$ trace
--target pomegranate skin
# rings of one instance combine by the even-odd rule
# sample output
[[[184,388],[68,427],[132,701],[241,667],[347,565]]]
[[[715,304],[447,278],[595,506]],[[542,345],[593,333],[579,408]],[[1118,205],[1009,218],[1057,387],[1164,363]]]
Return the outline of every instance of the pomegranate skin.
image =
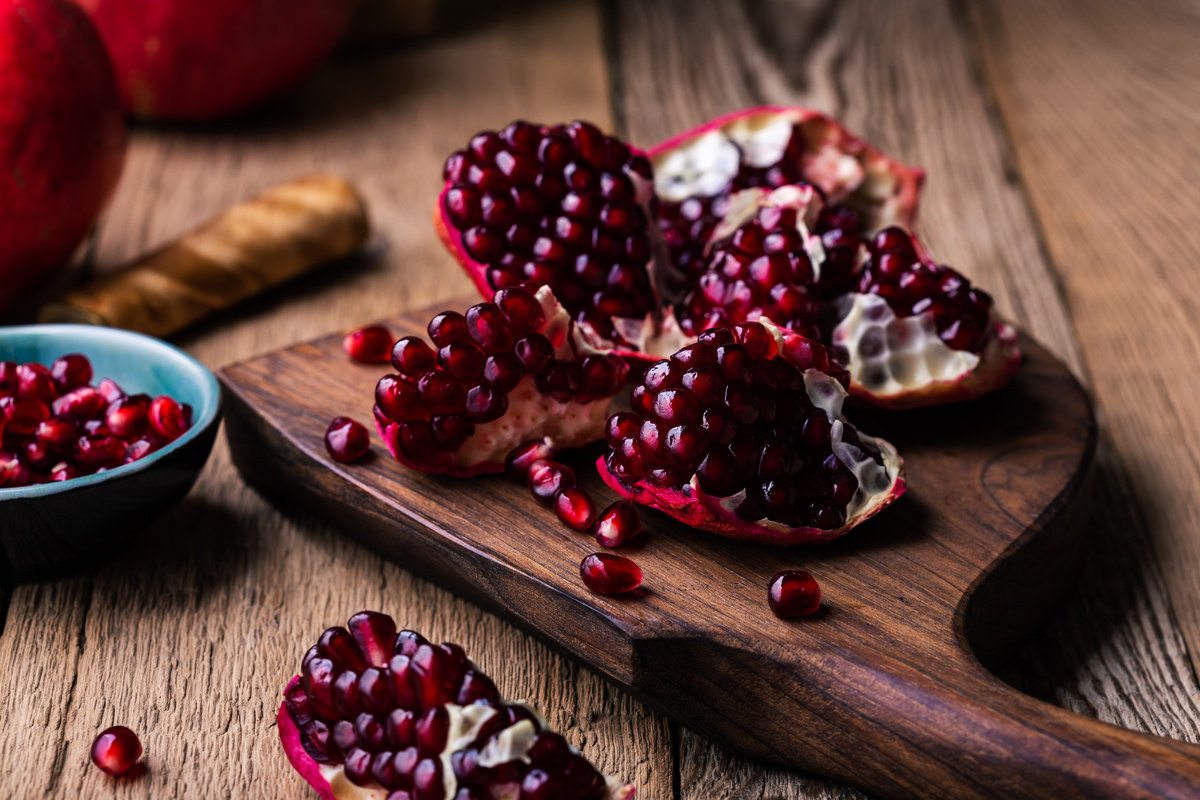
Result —
[[[127,111],[140,117],[188,121],[211,119],[242,111],[305,77],[323,62],[343,35],[357,4],[354,0],[75,0],[92,15],[115,65],[122,104]]]
[[[16,309],[32,291],[52,277],[75,250],[113,194],[125,162],[126,132],[112,66],[94,26],[80,9],[66,0],[0,0],[0,209],[0,242],[0,314]]]

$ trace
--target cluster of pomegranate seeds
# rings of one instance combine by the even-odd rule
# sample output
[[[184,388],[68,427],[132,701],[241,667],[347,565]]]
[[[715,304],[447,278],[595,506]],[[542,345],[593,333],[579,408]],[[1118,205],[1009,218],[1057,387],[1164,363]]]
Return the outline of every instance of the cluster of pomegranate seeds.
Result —
[[[988,293],[971,287],[969,280],[950,267],[930,263],[919,258],[912,236],[902,229],[894,227],[878,232],[869,244],[870,256],[859,278],[857,291],[882,296],[898,317],[932,312],[941,339],[949,347],[956,350],[977,351],[981,349],[991,328],[992,298]]]
[[[818,286],[819,293],[823,299],[831,299],[855,289],[860,272],[860,255],[863,243],[862,221],[858,213],[843,204],[821,208],[813,232],[821,237],[826,259],[821,265]]]
[[[605,779],[558,734],[545,729],[541,720],[524,704],[503,702],[493,681],[476,667],[458,644],[433,645],[415,631],[397,631],[393,619],[381,613],[364,611],[350,618],[347,627],[328,628],[303,658],[300,678],[284,691],[284,705],[307,755],[322,765],[342,765],[347,779],[361,787],[383,786],[389,800],[491,800],[496,797],[548,800],[601,800],[609,794]]]
[[[590,590],[599,594],[615,594],[629,592],[639,587],[644,579],[641,568],[631,559],[618,555],[602,553],[595,553],[584,558],[580,565],[580,574],[584,583]]]
[[[362,457],[368,451],[370,443],[368,431],[362,424],[348,417],[336,417],[329,425],[325,434],[324,439],[326,450],[333,459],[340,462],[352,462]]]
[[[136,734],[125,726],[113,726],[101,732],[93,742],[90,753],[92,762],[105,773],[116,776],[124,775],[134,766],[143,753],[142,746]]]
[[[545,127],[518,121],[498,132],[483,132],[473,137],[467,149],[450,155],[443,172],[449,187],[443,194],[442,213],[450,225],[461,233],[466,254],[486,269],[486,283],[494,289],[549,286],[576,320],[591,324],[603,337],[613,338],[612,317],[643,319],[657,305],[647,266],[651,257],[647,214],[642,204],[650,200],[651,167],[645,156],[632,154],[628,146],[585,122]]]
[[[166,396],[128,395],[114,382],[107,378],[92,386],[93,369],[83,355],[73,354],[59,358],[49,367],[36,363],[0,362],[0,488],[10,488],[68,480],[134,462],[172,442],[191,427],[192,408]]]
[[[813,267],[804,246],[797,210],[793,208],[761,207],[753,219],[740,226],[731,236],[713,244],[693,287],[676,312],[683,332],[693,336],[706,329],[716,327],[728,328],[736,323],[765,316],[777,324],[811,336],[816,336],[817,301],[809,293],[815,277]]]
[[[366,364],[377,364],[388,363],[391,356],[394,340],[389,330],[381,325],[373,325],[354,330],[345,336],[342,344],[344,352],[355,362]]]
[[[605,547],[616,548],[640,532],[641,528],[640,519],[633,504],[626,500],[619,500],[608,507],[600,514],[596,522],[595,537],[598,543]]]
[[[771,580],[768,587],[768,603],[772,611],[780,618],[788,618],[809,615],[819,610],[821,599],[821,590],[819,584],[809,572],[801,570],[779,572]]]
[[[490,301],[469,308],[465,315],[447,310],[429,322],[428,332],[436,351],[418,337],[406,336],[396,343],[390,358],[397,373],[385,376],[378,382],[375,394],[375,414],[382,430],[395,422],[395,444],[404,455],[418,463],[459,450],[479,425],[495,421],[508,411],[508,396],[526,376],[533,378],[538,392],[561,402],[585,403],[614,394],[622,384],[627,367],[617,358],[598,353],[571,360],[557,358],[555,344],[539,330],[546,318],[539,299],[521,288],[500,289]]]
[[[606,458],[609,471],[627,484],[644,480],[666,489],[682,489],[693,481],[709,496],[723,498],[745,493],[736,506],[736,514],[747,522],[766,519],[789,526],[833,530],[843,525],[859,486],[857,478],[833,452],[833,424],[825,409],[815,406],[807,393],[804,376],[792,362],[778,354],[774,337],[762,323],[752,322],[704,331],[697,341],[649,368],[631,396],[633,411],[613,415],[605,434],[611,452]],[[861,442],[852,427],[838,424],[843,440],[882,465],[879,451]],[[824,352],[818,344],[805,342],[822,370],[831,370]]]

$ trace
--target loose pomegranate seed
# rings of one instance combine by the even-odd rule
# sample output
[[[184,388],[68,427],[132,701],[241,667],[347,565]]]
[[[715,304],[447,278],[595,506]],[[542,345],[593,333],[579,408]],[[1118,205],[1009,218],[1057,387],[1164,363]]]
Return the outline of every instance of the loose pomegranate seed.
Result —
[[[641,585],[644,576],[641,569],[633,560],[620,556],[602,553],[597,553],[585,557],[580,564],[580,574],[584,583],[591,591],[601,594],[611,594],[628,592]]]
[[[66,452],[70,450],[79,436],[79,426],[74,420],[63,416],[55,416],[39,423],[34,431],[34,435],[37,441],[49,449],[56,452]]]
[[[551,459],[555,452],[544,438],[524,443],[511,451],[506,460],[506,473],[523,483],[527,482],[530,467],[536,462]]]
[[[390,360],[393,346],[393,339],[389,330],[381,325],[373,325],[357,329],[351,332],[344,337],[342,344],[344,352],[355,362],[366,364],[386,363]]]
[[[596,522],[595,538],[600,545],[607,547],[617,547],[641,531],[641,527],[638,515],[632,503],[622,500],[614,503],[602,512]]]
[[[135,765],[143,752],[141,742],[133,731],[123,726],[113,726],[101,732],[94,741],[91,750],[91,758],[94,764],[105,773],[116,776],[124,775]]]
[[[105,423],[115,436],[123,438],[139,437],[149,429],[149,413],[151,398],[147,395],[141,394],[119,398],[110,404],[105,415]]]
[[[125,396],[125,393],[117,383],[108,378],[102,378],[97,385],[96,389],[104,399],[106,403],[110,403]]]
[[[18,381],[17,392],[18,396],[34,398],[48,405],[58,396],[58,391],[49,369],[40,364],[34,363],[20,364],[16,369],[16,376]]]
[[[93,376],[93,370],[89,360],[85,356],[78,354],[70,354],[61,357],[53,362],[50,368],[50,373],[60,393],[64,393],[78,387],[90,384]]]
[[[562,489],[576,485],[575,475],[573,470],[568,466],[549,460],[539,460],[530,465],[527,479],[529,488],[534,497],[541,503],[548,506],[554,502],[555,495]]]
[[[768,587],[768,602],[772,611],[781,618],[786,618],[809,615],[817,611],[821,601],[821,590],[819,585],[810,573],[800,570],[780,572],[773,577]]]
[[[143,458],[159,449],[159,444],[155,441],[149,438],[144,437],[130,443],[126,448],[123,463],[127,464],[132,463]]]
[[[76,420],[84,421],[94,418],[107,408],[108,402],[98,390],[89,386],[81,386],[62,395],[53,401],[52,407],[54,415],[61,415],[70,417]]]
[[[575,486],[567,486],[559,490],[554,496],[553,501],[556,514],[567,526],[579,531],[590,531],[594,526],[596,519],[596,510],[595,505],[590,496],[583,488]]]
[[[84,475],[78,468],[73,465],[61,463],[51,469],[49,480],[53,482],[59,482],[73,479]],[[4,486],[3,481],[0,481],[0,486]]]
[[[44,402],[37,398],[25,396],[11,396],[0,399],[0,412],[4,419],[4,430],[13,434],[26,435],[33,434],[39,424],[50,417],[50,411]]]
[[[76,443],[74,453],[76,462],[81,469],[87,472],[93,472],[118,466],[124,462],[126,445],[121,439],[115,436],[103,435],[88,435],[80,438]]]
[[[359,459],[368,451],[370,443],[368,432],[363,425],[352,419],[345,417],[338,417],[332,420],[325,433],[324,440],[326,450],[333,459],[340,462],[350,462]]]
[[[167,442],[173,441],[187,430],[188,425],[182,406],[175,400],[168,396],[159,396],[152,400],[148,409],[148,418],[151,432],[158,437]]]

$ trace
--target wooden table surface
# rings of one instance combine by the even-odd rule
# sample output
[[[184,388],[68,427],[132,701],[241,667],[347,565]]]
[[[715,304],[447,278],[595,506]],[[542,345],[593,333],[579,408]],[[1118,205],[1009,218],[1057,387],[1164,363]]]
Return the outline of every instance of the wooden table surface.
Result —
[[[1200,444],[1200,283],[1194,278],[1200,253],[1200,49],[1200,13],[1186,3],[1061,0],[874,2],[671,0],[518,4],[433,37],[392,41],[377,28],[295,92],[245,119],[199,129],[138,127],[117,198],[99,232],[95,263],[108,270],[270,184],[320,169],[357,181],[370,205],[377,233],[366,256],[313,274],[189,331],[176,341],[211,367],[469,291],[469,283],[436,239],[429,217],[444,157],[476,132],[519,118],[550,122],[586,117],[645,146],[719,113],[758,103],[806,104],[831,112],[889,152],[929,171],[920,227],[939,260],[955,265],[994,293],[1000,308],[1064,360],[1093,390],[1104,433],[1088,549],[1081,583],[1042,633],[1019,653],[1002,677],[1033,695],[1108,721],[1193,742],[1200,741],[1200,690],[1190,655],[1200,651],[1200,462],[1190,448]],[[666,720],[520,632],[287,508],[274,508],[241,482],[222,439],[192,495],[142,536],[137,548],[88,575],[14,590],[0,641],[0,792],[11,797],[313,797],[283,758],[273,723],[280,690],[319,631],[364,607],[382,609],[429,636],[463,643],[508,696],[528,698],[605,770],[636,781],[642,798],[843,798],[863,795],[839,784],[740,758]],[[88,765],[87,749],[98,730],[119,722],[141,734],[148,770],[136,780],[112,781]]]

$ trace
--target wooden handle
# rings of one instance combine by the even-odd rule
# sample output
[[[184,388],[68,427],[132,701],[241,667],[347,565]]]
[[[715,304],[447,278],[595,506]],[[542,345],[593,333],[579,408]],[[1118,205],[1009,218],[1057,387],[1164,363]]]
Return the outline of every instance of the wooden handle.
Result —
[[[888,798],[1200,798],[1200,747],[1121,728],[1040,702],[1002,683],[974,661],[948,647],[941,653],[907,651],[900,645],[887,654],[876,651],[865,658],[859,642],[843,649],[797,645],[789,651],[758,653],[697,640],[647,641],[635,645],[636,684],[653,697],[677,695],[681,705],[705,698],[704,708],[690,711],[688,723],[717,733],[753,756],[826,774]],[[705,677],[718,674],[751,676],[736,683],[716,685]]]
[[[361,247],[370,231],[365,206],[354,187],[340,177],[316,175],[279,185],[246,202],[238,204],[176,242],[40,310],[39,322],[71,322],[119,327],[161,337],[181,329],[220,309],[225,308],[323,263],[349,254]]]

